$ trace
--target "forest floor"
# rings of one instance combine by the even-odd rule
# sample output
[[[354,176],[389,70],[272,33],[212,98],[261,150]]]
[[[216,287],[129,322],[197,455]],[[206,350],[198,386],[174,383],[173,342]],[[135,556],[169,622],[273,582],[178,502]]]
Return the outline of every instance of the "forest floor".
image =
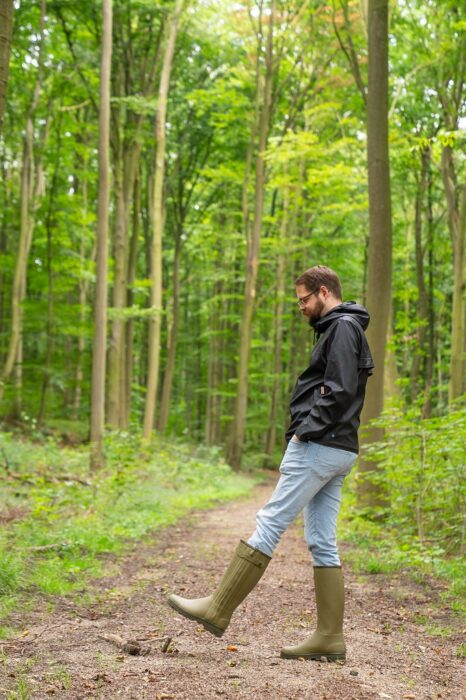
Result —
[[[33,612],[16,612],[11,623],[24,632],[19,637],[0,644],[0,697],[9,700],[40,700],[44,698],[153,700],[234,699],[302,700],[463,699],[463,663],[455,651],[464,639],[457,616],[440,602],[444,584],[429,579],[417,584],[406,573],[358,575],[345,568],[347,598],[345,625],[348,650],[346,664],[283,660],[279,656],[281,645],[297,643],[309,633],[315,619],[311,569],[299,522],[285,534],[262,581],[237,611],[223,639],[217,639],[192,622],[178,616],[165,602],[168,590],[194,597],[208,594],[225,567],[239,539],[250,536],[256,511],[266,500],[274,484],[258,486],[250,499],[228,503],[214,510],[193,513],[174,526],[155,533],[152,540],[134,548],[123,561],[116,574],[92,583],[92,604],[85,604],[76,596],[57,601],[52,611],[44,599]],[[113,634],[125,639],[139,639],[144,653],[135,657],[124,652],[102,637]],[[345,545],[340,550],[344,561]]]

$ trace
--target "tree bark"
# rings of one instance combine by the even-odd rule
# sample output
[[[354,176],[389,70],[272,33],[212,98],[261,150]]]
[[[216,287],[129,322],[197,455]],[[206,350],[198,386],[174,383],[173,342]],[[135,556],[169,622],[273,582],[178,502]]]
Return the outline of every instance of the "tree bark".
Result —
[[[106,342],[107,334],[107,299],[108,279],[107,274],[108,252],[108,217],[110,194],[109,150],[110,130],[110,96],[112,41],[112,0],[102,0],[103,22],[100,86],[99,135],[99,182],[97,226],[96,283],[94,318],[94,331],[92,373],[90,438],[91,442],[90,463],[91,469],[95,470],[103,466],[105,460],[103,446],[105,411]]]
[[[151,215],[153,235],[151,249],[151,306],[153,315],[149,322],[148,365],[148,374],[147,393],[145,406],[143,435],[148,440],[153,428],[157,395],[160,353],[160,341],[162,306],[162,242],[164,221],[163,210],[163,193],[165,162],[167,101],[173,57],[179,22],[183,6],[183,0],[177,0],[171,23],[163,61],[158,98],[155,132],[157,141],[156,152],[156,167],[154,181],[154,189]]]
[[[240,328],[240,339],[239,358],[237,376],[238,381],[232,428],[227,453],[227,461],[236,470],[240,470],[245,435],[248,395],[248,377],[249,361],[252,333],[252,322],[255,304],[256,290],[259,261],[260,237],[263,213],[265,186],[265,166],[264,157],[268,138],[271,107],[273,68],[273,36],[276,8],[275,0],[272,0],[270,14],[268,18],[269,22],[266,53],[266,70],[263,101],[260,119],[258,150],[256,157],[255,178],[255,201],[254,218],[251,236],[248,246],[245,290],[242,317]]]
[[[369,443],[381,438],[381,428],[366,427],[369,421],[381,415],[384,403],[384,368],[386,352],[386,342],[391,303],[392,250],[391,202],[388,133],[388,0],[368,0],[368,72],[367,127],[368,177],[369,201],[369,234],[367,297],[367,306],[372,318],[367,333],[376,369],[373,376],[369,379],[362,421],[365,426],[364,442]],[[379,501],[378,489],[366,478],[360,481],[359,497],[369,505],[377,505]],[[364,475],[377,468],[373,462],[361,459],[360,470]]]
[[[13,23],[13,0],[0,0],[0,137],[2,133],[4,115],[6,107],[6,99],[9,69],[10,54],[12,37]]]

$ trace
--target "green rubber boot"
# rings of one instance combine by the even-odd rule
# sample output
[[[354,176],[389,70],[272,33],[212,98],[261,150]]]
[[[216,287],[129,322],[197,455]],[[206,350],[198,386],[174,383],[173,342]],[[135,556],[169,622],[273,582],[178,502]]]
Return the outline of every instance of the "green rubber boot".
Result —
[[[345,660],[346,656],[346,648],[342,632],[344,607],[344,585],[341,567],[314,567],[314,577],[317,612],[317,626],[316,631],[299,645],[282,648],[281,657],[287,659],[296,659],[301,658],[320,661],[323,656],[329,661]]]
[[[176,611],[187,618],[201,623],[205,629],[218,637],[222,636],[230,621],[232,615],[235,610],[260,580],[271,559],[272,558],[241,540],[235,551],[232,559],[219,585],[214,593],[208,597],[197,599],[185,599],[176,595],[169,595],[168,604]]]

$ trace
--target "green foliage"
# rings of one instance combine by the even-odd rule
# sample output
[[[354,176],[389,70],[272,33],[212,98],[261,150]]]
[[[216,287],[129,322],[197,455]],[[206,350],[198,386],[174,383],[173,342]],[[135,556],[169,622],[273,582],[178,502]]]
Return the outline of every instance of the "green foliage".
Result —
[[[356,504],[356,478],[350,481],[351,494],[343,504],[342,537],[353,544],[349,556],[357,570],[368,573],[387,573],[402,568],[422,576],[427,574],[443,577],[450,581],[450,595],[459,601],[464,600],[466,575],[464,559],[464,525],[466,514],[465,472],[466,464],[466,407],[460,403],[445,416],[423,420],[417,407],[405,411],[395,406],[387,410],[378,424],[385,430],[385,440],[367,449],[370,458],[376,460],[378,468],[370,477],[382,490],[385,496],[385,503],[372,510],[361,511]]]
[[[376,461],[380,467],[372,477],[373,481],[381,486],[387,498],[388,504],[383,514],[393,526],[399,528],[401,543],[411,543],[414,537],[421,546],[429,545],[432,552],[458,552],[464,548],[464,522],[466,515],[466,461],[466,406],[460,405],[443,416],[430,419],[421,419],[419,408],[412,408],[406,411],[396,407],[387,410],[381,419],[375,423],[384,429],[385,440],[367,447],[367,455]]]

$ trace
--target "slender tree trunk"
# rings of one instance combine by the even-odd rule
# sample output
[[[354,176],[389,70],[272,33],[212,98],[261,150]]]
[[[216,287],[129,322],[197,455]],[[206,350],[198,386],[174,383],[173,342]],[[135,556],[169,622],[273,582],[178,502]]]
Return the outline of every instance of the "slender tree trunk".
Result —
[[[2,132],[3,121],[6,105],[6,100],[9,66],[11,44],[13,24],[13,0],[0,0],[0,137]]]
[[[463,394],[466,389],[464,353],[465,339],[465,288],[466,284],[465,269],[466,223],[466,180],[461,188],[458,188],[452,149],[448,145],[443,147],[441,165],[443,181],[447,204],[448,225],[452,241],[453,255],[453,290],[450,375],[448,394],[450,403]]]
[[[414,229],[415,235],[415,245],[416,273],[418,292],[419,296],[418,301],[418,325],[416,331],[416,350],[414,354],[413,363],[411,373],[411,397],[414,402],[419,392],[419,376],[421,368],[421,361],[426,357],[425,347],[426,331],[428,310],[427,309],[427,296],[424,272],[424,254],[422,236],[422,224],[424,200],[427,186],[429,159],[426,149],[421,156],[421,171],[416,196]]]
[[[86,281],[81,277],[79,284],[79,325],[80,329],[78,339],[78,353],[75,378],[75,387],[73,401],[73,408],[72,415],[74,419],[77,419],[81,403],[83,381],[84,377],[83,366],[85,346],[84,326],[86,317],[86,306],[87,286]],[[85,256],[84,251],[84,241],[81,241],[80,248],[80,256],[81,270],[83,270]]]
[[[159,88],[156,121],[156,167],[154,181],[154,191],[152,209],[152,226],[153,234],[151,250],[151,305],[153,316],[149,322],[149,337],[148,380],[144,419],[144,437],[148,439],[153,428],[157,395],[160,353],[160,342],[162,303],[162,243],[164,219],[163,212],[163,193],[166,143],[166,123],[167,103],[171,70],[175,45],[180,17],[183,6],[183,0],[177,0],[166,46]]]
[[[432,404],[431,393],[434,376],[434,359],[436,355],[435,338],[434,286],[434,251],[435,247],[434,236],[433,205],[433,190],[431,163],[431,151],[429,147],[427,154],[428,163],[427,186],[427,234],[428,268],[428,346],[425,383],[424,401],[422,414],[424,418],[429,418],[432,410]]]
[[[268,139],[271,105],[273,69],[273,35],[276,9],[275,0],[271,0],[271,13],[268,18],[269,24],[266,54],[266,71],[263,102],[260,120],[258,150],[256,158],[255,183],[255,204],[253,228],[248,247],[245,291],[242,317],[240,329],[240,343],[238,369],[238,382],[232,429],[227,454],[227,460],[234,469],[240,469],[244,443],[248,396],[248,381],[249,359],[252,335],[252,322],[255,303],[259,259],[260,237],[263,213],[265,186],[265,168],[264,155]]]
[[[278,409],[282,401],[281,390],[283,384],[282,377],[283,366],[282,359],[283,324],[286,284],[286,267],[288,216],[290,195],[288,186],[284,194],[283,213],[280,231],[280,246],[277,269],[277,299],[274,312],[274,349],[273,378],[269,424],[266,441],[265,452],[270,461],[275,447]]]
[[[0,384],[0,402],[3,397],[5,384],[9,379],[18,355],[18,348],[20,344],[22,331],[22,304],[26,290],[26,281],[27,263],[32,237],[34,222],[33,212],[34,203],[34,118],[38,106],[42,86],[43,72],[43,58],[45,17],[46,9],[45,0],[41,0],[40,27],[39,31],[40,43],[37,75],[31,105],[27,116],[23,152],[23,158],[21,176],[20,230],[11,297],[11,330],[7,355],[3,369]],[[36,191],[40,190],[40,184],[37,184]]]
[[[223,323],[222,314],[222,297],[224,285],[224,280],[216,278],[212,292],[213,296],[209,316],[209,344],[207,368],[207,386],[206,409],[205,439],[208,447],[219,442],[221,409],[219,399],[219,388],[222,376],[221,361],[222,357],[221,350],[221,336]],[[220,251],[217,251],[217,263],[220,267]]]
[[[247,242],[250,236],[250,187],[251,169],[258,130],[260,126],[261,87],[260,89],[261,75],[260,67],[263,39],[262,33],[260,31],[257,42],[257,51],[255,73],[255,94],[254,115],[247,149],[245,165],[245,173],[243,181],[242,194],[242,204],[243,226]]]
[[[102,0],[103,22],[100,86],[99,135],[99,183],[97,225],[96,286],[95,297],[91,403],[91,414],[90,437],[91,442],[90,465],[92,470],[102,467],[105,461],[103,446],[105,415],[105,396],[107,317],[107,297],[108,281],[107,274],[108,252],[108,216],[110,196],[109,167],[110,111],[111,60],[112,50],[112,0]]]
[[[85,242],[82,236],[80,243],[80,268],[79,291],[79,324],[78,347],[78,353],[75,374],[75,382],[72,411],[72,415],[74,419],[78,418],[79,411],[82,397],[82,388],[84,377],[83,363],[86,346],[85,329],[86,317],[86,306],[89,287],[89,282],[84,273],[85,259]],[[87,153],[83,160],[83,169],[84,173],[81,184],[82,196],[82,209],[83,219],[87,221],[88,207],[88,160]],[[96,244],[94,244],[91,255],[91,262],[95,262],[96,250]],[[86,112],[83,117],[86,118]]]
[[[121,164],[117,162],[115,166],[115,174],[118,183],[117,187],[114,247],[114,265],[113,308],[117,314],[125,308],[127,303],[128,275],[129,262],[128,258],[129,236],[129,228],[131,209],[131,198],[133,194],[140,153],[140,145],[132,139],[124,141],[121,157]],[[127,386],[125,375],[126,351],[126,344],[125,321],[119,317],[112,319],[108,360],[108,423],[116,427],[124,427],[126,419],[126,410],[127,398],[125,394]]]
[[[59,116],[57,126],[57,149],[55,159],[55,166],[50,189],[49,202],[45,225],[47,236],[47,277],[48,281],[47,300],[46,349],[46,356],[44,365],[40,404],[37,420],[38,425],[42,424],[45,418],[46,400],[47,391],[49,387],[53,348],[53,258],[52,229],[55,218],[54,208],[60,162],[61,142],[61,120]]]
[[[158,424],[158,428],[161,433],[165,433],[169,415],[170,399],[172,388],[176,356],[180,310],[180,266],[182,235],[182,222],[179,222],[176,228],[175,237],[175,252],[173,272],[173,312],[172,323],[169,335],[169,340],[166,366],[164,376]]]
[[[386,352],[386,343],[391,304],[392,248],[391,205],[388,133],[388,0],[368,0],[368,71],[367,128],[369,207],[369,223],[370,233],[368,257],[367,304],[372,318],[367,333],[376,369],[373,376],[369,379],[362,421],[366,427],[363,436],[366,444],[381,439],[381,429],[366,426],[369,421],[381,415],[384,402],[384,368]],[[368,479],[361,479],[359,493],[361,500],[371,505],[379,503],[378,491]],[[375,469],[377,465],[363,458],[360,462],[360,472],[366,473]]]
[[[4,287],[5,275],[4,271],[0,269],[0,366],[3,366],[4,355],[5,304],[6,296]],[[11,194],[9,184],[11,166],[9,169],[2,156],[1,163],[1,168],[0,181],[2,184],[2,197],[5,209],[10,206]],[[4,255],[7,250],[7,217],[4,216],[2,222],[0,230],[0,255]]]
[[[139,222],[141,203],[141,183],[139,175],[135,179],[134,185],[133,206],[133,216],[132,233],[128,265],[128,274],[127,307],[132,308],[134,294],[133,290],[133,286],[136,279],[137,255],[139,232]],[[133,375],[134,355],[134,337],[135,323],[134,318],[130,317],[126,326],[126,356],[124,372],[124,379],[126,383],[126,388],[124,392],[124,423],[123,427],[127,427],[130,421],[131,401],[131,391]]]
[[[113,232],[113,244],[112,248],[113,266],[112,312],[119,313],[125,307],[127,284],[126,276],[127,270],[127,242],[126,207],[123,194],[124,182],[122,147],[120,141],[120,133],[115,138],[117,145],[113,150],[114,154],[113,163],[113,183],[115,207],[115,214]],[[116,428],[120,427],[120,409],[121,405],[120,386],[121,354],[124,350],[122,339],[124,331],[124,323],[121,317],[113,317],[110,326],[108,342],[107,373],[107,404],[106,421],[110,427]],[[115,120],[118,126],[112,127],[120,132],[120,122],[119,118]]]

